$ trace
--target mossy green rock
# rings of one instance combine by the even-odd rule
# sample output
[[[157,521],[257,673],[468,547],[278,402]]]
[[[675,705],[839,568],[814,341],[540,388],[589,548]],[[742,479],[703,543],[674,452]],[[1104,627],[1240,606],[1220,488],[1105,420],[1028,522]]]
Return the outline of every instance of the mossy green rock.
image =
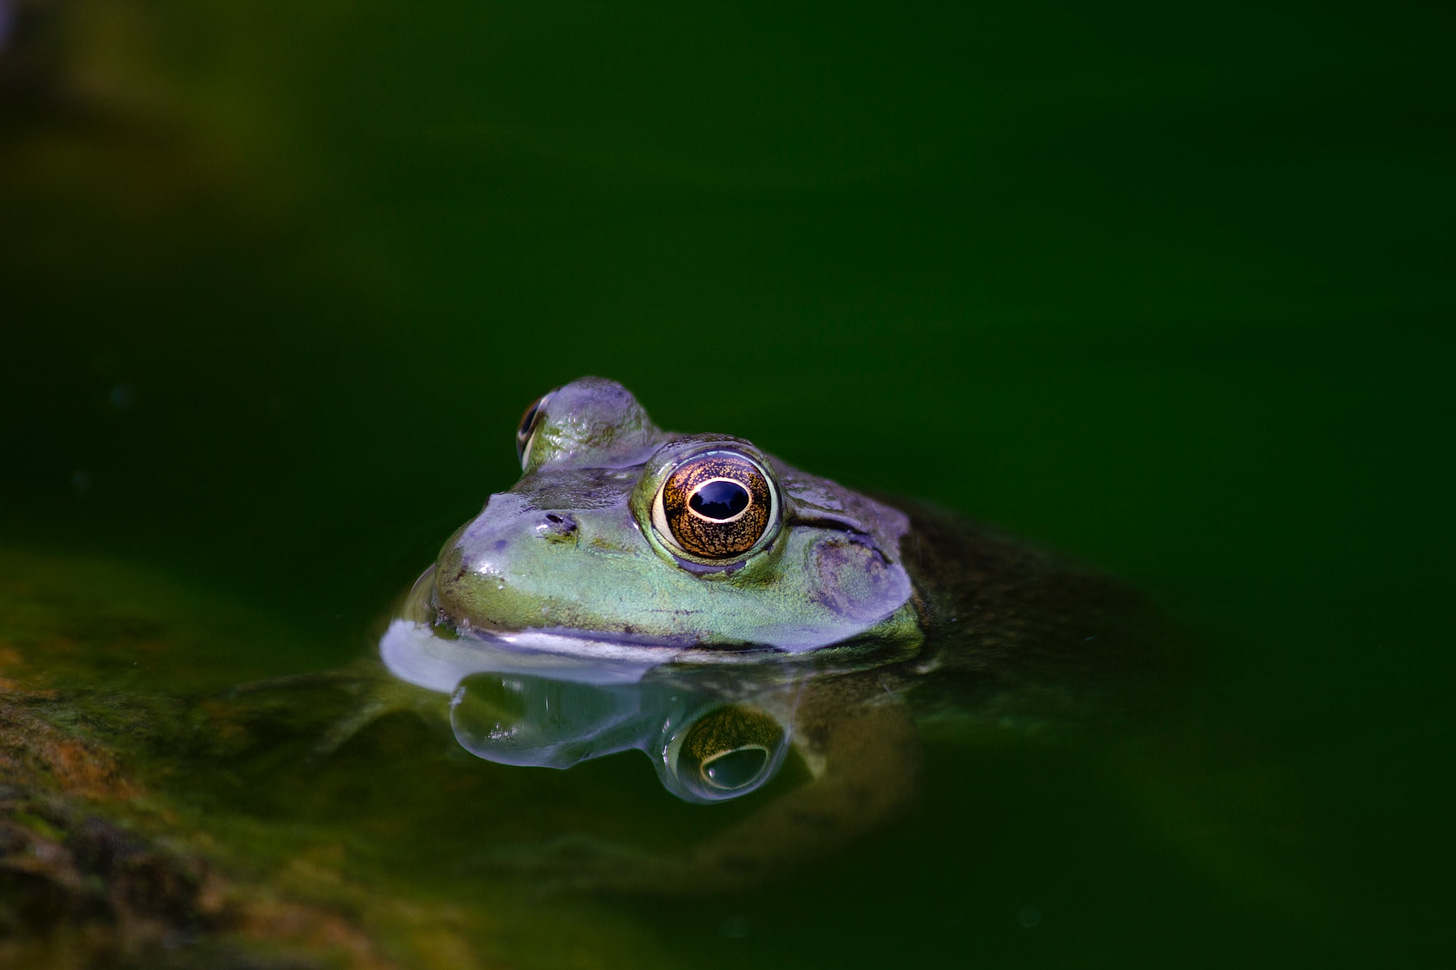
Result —
[[[529,789],[562,781],[560,773],[514,772],[471,759],[415,716],[384,716],[324,756],[319,741],[357,709],[357,679],[347,675],[239,691],[235,685],[288,670],[278,659],[307,648],[265,620],[129,565],[9,552],[0,556],[0,965],[17,968],[110,966],[357,967],[593,966],[606,951],[632,954],[634,966],[663,964],[649,933],[607,903],[544,900],[482,861],[489,845],[535,841],[564,822],[590,830],[590,818],[569,819],[568,802]],[[651,793],[653,785],[612,787]]]

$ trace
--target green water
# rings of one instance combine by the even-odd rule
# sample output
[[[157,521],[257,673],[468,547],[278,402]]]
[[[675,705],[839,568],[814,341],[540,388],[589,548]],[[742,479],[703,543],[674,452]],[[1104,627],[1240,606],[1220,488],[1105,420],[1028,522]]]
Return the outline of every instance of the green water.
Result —
[[[297,877],[311,903],[379,926],[378,953],[400,965],[637,966],[1122,965],[1430,964],[1449,947],[1450,436],[1455,197],[1450,26],[1432,7],[1022,5],[914,11],[772,6],[221,3],[69,2],[13,32],[0,61],[0,528],[11,628],[80,645],[54,677],[166,699],[252,678],[335,668],[367,652],[380,617],[452,530],[517,476],[511,437],[521,408],[545,389],[589,372],[622,380],[668,429],[732,432],[846,485],[920,497],[1063,549],[1143,587],[1188,631],[1198,657],[1192,716],[1156,750],[1110,758],[1028,743],[927,740],[924,796],[911,818],[753,893],[703,900],[533,895],[471,863],[476,832],[533,837],[564,829],[683,838],[721,823],[670,799],[633,753],[560,774],[491,768],[454,753],[406,716],[373,730],[317,783],[298,765],[345,697],[278,728],[278,754],[209,774],[207,744],[139,769],[186,827],[213,816],[227,845],[259,844],[257,869],[338,868],[348,891]],[[104,618],[121,603],[170,632],[108,640]]]

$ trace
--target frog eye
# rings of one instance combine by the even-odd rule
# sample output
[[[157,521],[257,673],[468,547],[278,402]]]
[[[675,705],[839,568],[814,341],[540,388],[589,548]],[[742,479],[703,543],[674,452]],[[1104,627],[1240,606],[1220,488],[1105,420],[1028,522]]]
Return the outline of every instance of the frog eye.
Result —
[[[775,486],[761,465],[738,452],[716,451],[696,455],[680,463],[664,480],[653,502],[653,525],[664,542],[690,557],[717,560],[736,558],[752,551],[776,521],[778,503]]]
[[[675,743],[670,753],[671,768],[681,795],[695,801],[716,801],[740,796],[760,787],[775,774],[788,747],[785,730],[770,714],[752,707],[735,705],[721,707],[706,714],[688,728]]]
[[[555,393],[555,388],[535,400],[522,415],[516,434],[516,448],[522,468],[526,468],[535,434],[545,417],[545,406]]]

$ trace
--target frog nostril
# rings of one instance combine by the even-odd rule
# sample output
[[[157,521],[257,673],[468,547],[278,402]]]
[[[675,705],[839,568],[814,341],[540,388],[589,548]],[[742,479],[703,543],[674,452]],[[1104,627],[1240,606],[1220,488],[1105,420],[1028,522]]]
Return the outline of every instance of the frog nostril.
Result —
[[[558,513],[552,512],[544,516],[545,522],[540,528],[551,533],[563,535],[573,533],[577,528],[577,524],[572,516]]]

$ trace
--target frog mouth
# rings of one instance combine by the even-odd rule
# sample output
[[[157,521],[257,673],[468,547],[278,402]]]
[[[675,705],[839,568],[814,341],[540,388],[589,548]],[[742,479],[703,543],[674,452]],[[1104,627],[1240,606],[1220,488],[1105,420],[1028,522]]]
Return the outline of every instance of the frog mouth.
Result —
[[[435,597],[435,569],[432,565],[415,581],[390,626],[398,639],[397,625],[404,622],[420,628],[436,641],[462,641],[462,648],[506,654],[542,654],[596,661],[661,664],[682,660],[697,663],[734,662],[788,654],[775,646],[747,643],[705,643],[685,637],[675,638],[654,637],[628,631],[607,633],[563,627],[518,629],[453,616]]]
[[[773,647],[717,648],[607,639],[568,630],[487,631],[477,628],[459,632],[451,625],[406,616],[393,619],[379,641],[380,658],[391,673],[399,679],[436,692],[451,693],[465,677],[479,673],[529,674],[574,682],[597,684],[635,683],[649,671],[669,665],[714,666],[750,666],[756,662],[778,663],[795,657]]]
[[[740,663],[774,657],[792,656],[789,652],[768,644],[726,642],[706,643],[689,637],[667,638],[629,632],[607,632],[561,627],[514,629],[454,619],[439,610],[432,622],[433,635],[456,639],[490,649],[521,654],[547,654],[593,661],[663,664],[678,662],[701,664]]]
[[[648,671],[678,658],[670,649],[593,642],[558,634],[529,631],[512,634],[469,636],[440,635],[446,630],[405,618],[397,618],[390,623],[379,643],[380,659],[396,678],[433,691],[450,694],[464,678],[476,673],[503,673],[528,674],[590,684],[636,683]]]
[[[442,626],[460,637],[476,641],[503,645],[517,649],[593,656],[615,654],[626,656],[663,656],[689,653],[708,655],[749,655],[779,654],[787,652],[771,645],[746,643],[706,643],[689,638],[670,639],[630,633],[608,633],[563,627],[518,629],[500,628],[466,621],[462,623],[446,618],[436,623],[437,629]]]
[[[465,677],[478,673],[522,673],[592,684],[637,683],[648,671],[666,666],[684,666],[750,669],[759,664],[771,669],[817,670],[822,667],[847,670],[879,665],[899,658],[902,649],[887,650],[883,641],[869,641],[863,650],[855,650],[851,640],[832,649],[794,652],[763,644],[707,644],[561,628],[516,630],[490,628],[479,623],[459,623],[433,602],[433,565],[417,579],[379,641],[380,658],[392,674],[402,680],[436,692],[451,693]],[[898,645],[913,654],[913,643]]]
[[[396,617],[388,626],[379,642],[380,659],[394,677],[432,691],[449,694],[467,677],[479,673],[532,675],[566,681],[598,685],[636,683],[653,670],[669,667],[735,670],[746,676],[799,677],[814,673],[842,673],[880,666],[914,654],[905,644],[887,654],[883,642],[871,642],[856,650],[851,642],[827,651],[793,653],[766,646],[735,649],[631,643],[578,635],[575,631],[536,630],[462,635],[449,627],[407,617]]]

